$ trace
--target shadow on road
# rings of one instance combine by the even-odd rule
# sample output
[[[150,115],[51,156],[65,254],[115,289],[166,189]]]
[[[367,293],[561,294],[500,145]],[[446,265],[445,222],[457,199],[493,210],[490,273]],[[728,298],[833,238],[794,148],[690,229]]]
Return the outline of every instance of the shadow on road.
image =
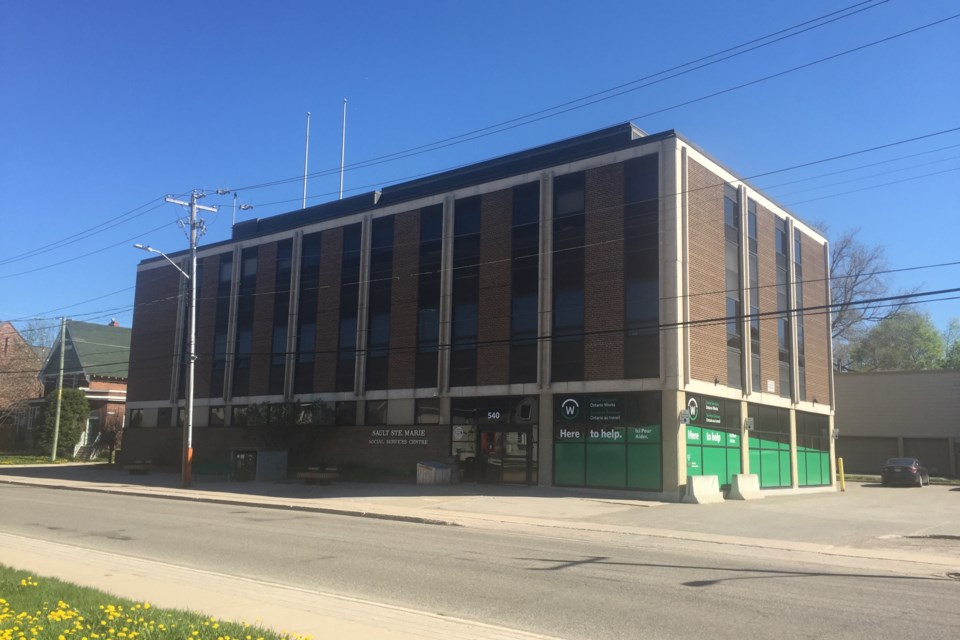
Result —
[[[616,561],[604,556],[593,556],[575,560],[566,560],[551,558],[513,558],[518,561],[546,563],[553,566],[529,567],[529,571],[560,571],[580,566],[596,565],[633,567],[695,571],[719,571],[734,574],[730,577],[705,580],[682,581],[681,586],[696,587],[708,587],[735,580],[830,577],[864,579],[927,581],[939,581],[950,580],[950,576],[920,576],[812,571],[799,571],[733,568],[728,567],[628,562]]]

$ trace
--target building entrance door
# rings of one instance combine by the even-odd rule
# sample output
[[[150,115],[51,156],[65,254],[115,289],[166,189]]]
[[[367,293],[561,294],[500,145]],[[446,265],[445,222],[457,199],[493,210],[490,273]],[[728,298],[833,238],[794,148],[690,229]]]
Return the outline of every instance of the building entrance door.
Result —
[[[477,429],[478,437],[476,462],[477,466],[477,480],[482,483],[491,484],[532,484],[531,473],[531,428],[527,426],[498,426],[483,426]]]

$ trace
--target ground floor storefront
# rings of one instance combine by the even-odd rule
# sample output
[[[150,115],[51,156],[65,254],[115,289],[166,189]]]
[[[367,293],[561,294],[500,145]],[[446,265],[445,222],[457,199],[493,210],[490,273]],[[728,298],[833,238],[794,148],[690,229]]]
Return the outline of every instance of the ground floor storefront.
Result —
[[[192,431],[195,469],[199,475],[209,471],[239,479],[295,478],[298,470],[335,467],[342,476],[360,480],[423,481],[422,464],[445,472],[434,476],[444,481],[624,490],[665,499],[682,499],[688,476],[715,475],[724,489],[738,473],[757,474],[761,489],[792,489],[833,486],[832,439],[829,415],[694,393],[641,390],[591,393],[555,393],[368,401],[364,407],[316,404],[209,408],[207,414],[215,419],[199,422]],[[154,465],[177,468],[182,457],[183,427],[168,424],[152,426],[141,408],[129,422],[135,426],[124,433],[122,461],[149,460]],[[153,414],[162,418],[177,411],[161,407]]]

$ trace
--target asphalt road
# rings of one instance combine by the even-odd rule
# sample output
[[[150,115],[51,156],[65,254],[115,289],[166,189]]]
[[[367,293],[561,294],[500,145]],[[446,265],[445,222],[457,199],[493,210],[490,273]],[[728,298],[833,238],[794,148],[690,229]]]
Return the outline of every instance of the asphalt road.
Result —
[[[722,545],[677,544],[639,536],[615,536],[579,539],[445,526],[404,523],[299,512],[15,486],[0,486],[0,531],[8,533],[308,589],[313,589],[566,638],[742,638],[746,637],[949,638],[960,628],[960,582],[935,574],[892,572],[879,567],[835,566],[725,551]],[[0,562],[16,566],[16,558],[1,558]]]

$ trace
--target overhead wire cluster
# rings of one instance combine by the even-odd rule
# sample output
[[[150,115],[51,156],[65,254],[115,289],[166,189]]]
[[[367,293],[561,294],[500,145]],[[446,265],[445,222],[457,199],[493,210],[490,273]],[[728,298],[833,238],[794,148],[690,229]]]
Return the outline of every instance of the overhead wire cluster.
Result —
[[[483,127],[399,151],[346,165],[346,170],[356,170],[399,160],[510,130],[658,84],[740,56],[882,6],[892,0],[866,0],[690,61],[599,91],[549,107]],[[745,88],[934,27],[960,17],[959,13],[793,67],[637,116],[631,120],[638,120]],[[162,206],[164,200],[160,197],[61,240],[0,260],[1,267],[58,250],[89,239],[107,230],[140,218]],[[747,180],[761,178],[911,142],[959,131],[958,127],[812,161],[750,176]],[[1,275],[0,280],[21,276],[71,263],[97,254],[109,248],[130,242],[142,236],[167,227],[168,223],[101,248],[41,266]],[[228,189],[233,193],[266,188],[302,180],[302,175]],[[92,301],[129,291],[130,287],[33,315],[38,317],[84,305]],[[866,187],[870,189],[957,171],[958,167]],[[129,311],[131,305],[79,314],[93,318]],[[340,166],[308,174],[317,177],[340,171]],[[833,197],[862,190],[857,189],[816,199]],[[299,201],[298,199],[258,205],[263,206]],[[354,189],[361,190],[378,186],[372,184]],[[393,179],[390,183],[413,178],[407,177]],[[832,173],[844,173],[854,169],[843,169]],[[880,164],[897,160],[893,159],[873,163]],[[336,195],[331,193],[316,198]],[[791,203],[798,204],[812,200]]]

